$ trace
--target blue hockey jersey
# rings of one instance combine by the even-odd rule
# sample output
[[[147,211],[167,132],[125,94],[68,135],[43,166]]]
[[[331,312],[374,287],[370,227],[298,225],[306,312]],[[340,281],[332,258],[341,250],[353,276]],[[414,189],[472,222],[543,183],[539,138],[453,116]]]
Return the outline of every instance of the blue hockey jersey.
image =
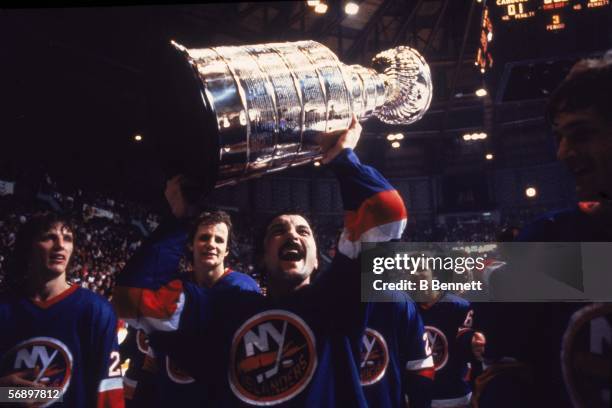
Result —
[[[420,304],[420,309],[429,343],[432,349],[434,366],[436,370],[434,384],[432,407],[446,407],[467,405],[470,400],[471,388],[466,378],[468,374],[468,364],[473,358],[471,344],[474,331],[471,329],[473,320],[473,312],[468,301],[450,293],[445,293],[438,301],[430,305]]]
[[[52,405],[71,407],[123,407],[123,389],[117,340],[117,319],[109,302],[94,293],[76,286],[72,286],[61,294],[44,302],[39,302],[24,298],[6,298],[0,301],[0,325],[2,332],[0,339],[0,377],[19,372],[27,379],[48,386],[62,388],[63,402]]]
[[[169,280],[171,269],[164,257],[177,249],[159,248],[158,267],[128,270],[118,281],[122,287],[115,295],[115,304],[121,315],[139,321],[142,325],[156,330],[152,339],[154,346],[163,348],[202,383],[208,386],[211,406],[259,406],[266,405],[291,406],[366,406],[359,376],[359,349],[365,324],[365,308],[360,302],[358,255],[363,241],[376,242],[400,237],[406,223],[406,211],[400,196],[376,170],[361,164],[350,148],[345,150],[331,164],[339,178],[345,210],[345,227],[339,243],[339,253],[332,262],[331,270],[313,283],[282,298],[267,298],[252,292],[237,293],[232,296],[205,288],[196,293],[180,282]],[[180,323],[184,336],[181,341],[186,347],[176,348],[169,332],[176,331]]]
[[[205,405],[210,398],[207,388],[198,383],[186,369],[163,348],[154,348],[153,351],[158,362],[157,389],[157,398],[155,406],[163,407],[174,406],[187,407],[191,406],[198,407]],[[233,293],[244,292],[251,292],[260,293],[260,289],[256,282],[248,275],[227,268],[225,272],[210,289],[213,292],[225,295],[231,298]],[[199,322],[197,313],[191,314],[186,311],[183,315],[170,349],[186,346],[185,339],[192,339],[196,341],[193,336],[193,330],[197,330]],[[183,281],[186,292],[192,294],[187,298],[195,298],[203,295],[199,293],[202,289],[190,279],[191,275],[189,273]],[[193,341],[191,347],[199,347]]]
[[[367,326],[362,338],[362,344],[360,368],[360,377],[369,406],[376,407],[405,407],[404,395],[408,396],[411,408],[429,407],[431,402],[431,384],[434,372],[431,352],[428,348],[422,321],[413,301],[404,292],[392,292],[387,295],[392,297],[392,302],[373,303],[368,309]]]

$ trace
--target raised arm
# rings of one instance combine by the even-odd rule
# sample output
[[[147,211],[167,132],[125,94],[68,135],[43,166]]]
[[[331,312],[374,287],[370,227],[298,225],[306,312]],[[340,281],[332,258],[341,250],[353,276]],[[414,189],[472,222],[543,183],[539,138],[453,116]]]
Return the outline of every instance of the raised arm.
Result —
[[[164,220],[151,236],[130,259],[117,279],[117,285],[114,290],[112,303],[119,317],[135,327],[150,332],[154,330],[170,331],[178,329],[180,316],[185,306],[185,294],[182,280],[178,276],[179,264],[185,248],[186,240],[186,217],[193,212],[193,206],[188,204],[181,190],[182,177],[178,176],[168,181],[165,194],[174,216]]]
[[[339,252],[351,259],[356,259],[361,251],[361,242],[383,242],[400,238],[407,222],[407,212],[401,196],[395,189],[376,169],[362,164],[353,150],[359,139],[361,127],[354,117],[353,122],[350,129],[342,135],[337,144],[325,153],[324,161],[329,162],[340,183],[340,187],[344,210],[344,227],[338,246]]]

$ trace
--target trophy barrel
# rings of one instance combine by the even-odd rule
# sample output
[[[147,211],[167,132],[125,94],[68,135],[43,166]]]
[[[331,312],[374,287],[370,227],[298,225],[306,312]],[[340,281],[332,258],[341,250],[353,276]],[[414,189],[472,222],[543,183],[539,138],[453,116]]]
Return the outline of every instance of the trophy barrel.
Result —
[[[219,133],[215,114],[205,89],[194,67],[176,47],[169,45],[151,68],[148,75],[147,97],[148,133],[154,138],[157,152],[156,156],[163,173],[168,177],[182,173],[198,183],[196,195],[208,192],[214,188],[218,177],[219,155]]]
[[[330,49],[314,41],[188,49],[173,42],[152,87],[156,93],[151,97],[152,115],[155,125],[153,131],[157,133],[164,164],[173,173],[179,172],[194,176],[208,189],[235,183],[313,161],[321,158],[321,138],[333,138],[350,126],[353,113],[361,120],[375,115],[386,123],[407,124],[419,119],[428,107],[431,99],[431,81],[427,64],[417,52],[406,47],[399,47],[380,54],[374,62],[377,70],[343,64]]]

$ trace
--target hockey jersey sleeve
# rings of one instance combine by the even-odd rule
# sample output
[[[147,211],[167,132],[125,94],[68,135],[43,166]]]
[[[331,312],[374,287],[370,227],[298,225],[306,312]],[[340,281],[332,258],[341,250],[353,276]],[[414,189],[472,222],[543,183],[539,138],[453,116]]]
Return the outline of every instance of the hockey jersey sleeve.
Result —
[[[361,242],[383,242],[400,238],[407,222],[407,212],[401,197],[392,185],[375,169],[369,166],[363,165],[352,150],[347,148],[332,161],[331,166],[339,180],[344,210],[344,228],[338,244],[338,252],[351,259],[356,259],[361,251]]]
[[[130,259],[124,269],[117,278],[117,285],[114,289],[112,302],[119,317],[127,321],[130,325],[148,332],[156,330],[163,331],[172,331],[178,328],[181,313],[185,305],[185,295],[182,281],[178,275],[179,264],[185,247],[186,239],[186,229],[182,223],[176,220],[166,220],[138,250]]]
[[[359,257],[362,242],[382,242],[400,238],[407,221],[407,213],[402,198],[389,182],[374,168],[362,164],[351,148],[346,148],[329,164],[339,180],[344,210],[344,226],[338,244],[338,250],[329,270],[322,275],[319,283],[324,286],[323,301],[321,305],[325,307],[325,313],[334,313],[336,330],[360,339],[365,326],[368,305],[360,302],[360,268]]]
[[[93,319],[91,327],[91,336],[93,343],[91,354],[86,358],[94,360],[92,367],[94,383],[89,386],[96,388],[92,393],[95,393],[95,406],[99,408],[124,407],[123,381],[121,371],[121,364],[117,335],[117,320],[113,311],[109,304],[105,302],[96,311],[93,315]]]
[[[410,407],[429,407],[431,404],[434,374],[435,372],[432,352],[425,333],[422,320],[413,301],[402,302],[396,304],[401,307],[398,331],[399,341],[402,346],[402,361],[405,366],[405,378],[404,382],[406,389],[406,393],[410,402]]]

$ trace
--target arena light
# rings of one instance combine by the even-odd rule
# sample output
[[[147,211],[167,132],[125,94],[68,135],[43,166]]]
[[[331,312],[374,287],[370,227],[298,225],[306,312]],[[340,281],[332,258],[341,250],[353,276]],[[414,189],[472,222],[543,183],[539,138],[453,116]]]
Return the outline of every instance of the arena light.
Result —
[[[142,135],[138,134],[137,133],[134,137],[134,140],[137,142],[139,142],[143,140],[143,139]]]
[[[481,97],[483,97],[487,95],[487,90],[483,88],[480,88],[475,91],[476,96]]]
[[[491,42],[493,38],[493,34],[492,32],[488,32],[487,37],[488,42]]]
[[[487,160],[493,160],[494,156],[493,154],[489,153],[488,154],[487,153],[485,157],[486,159]]]
[[[463,136],[463,140],[465,141],[469,141],[473,139],[471,134],[464,134]]]
[[[480,71],[483,75],[485,73],[485,69],[483,68],[481,68]]]
[[[396,141],[391,144],[392,148],[398,148],[400,147],[400,143]]]
[[[317,167],[321,166],[321,163],[319,161],[315,161],[314,164],[315,167]]]
[[[486,133],[482,132],[478,134],[478,138],[479,140],[483,140],[487,138],[489,136]]]
[[[537,196],[537,190],[533,187],[527,187],[525,191],[525,195],[529,198],[533,198]]]
[[[318,3],[315,7],[314,10],[316,13],[321,14],[325,14],[327,11],[328,7],[326,4],[322,3]]]
[[[402,133],[398,133],[396,134],[391,134],[387,135],[386,139],[389,141],[402,140],[404,139],[404,135]]]
[[[347,2],[345,6],[345,13],[348,15],[355,15],[358,13],[359,9],[359,5],[353,2]]]
[[[316,7],[320,2],[319,0],[308,0],[307,3],[307,5],[312,7]]]

